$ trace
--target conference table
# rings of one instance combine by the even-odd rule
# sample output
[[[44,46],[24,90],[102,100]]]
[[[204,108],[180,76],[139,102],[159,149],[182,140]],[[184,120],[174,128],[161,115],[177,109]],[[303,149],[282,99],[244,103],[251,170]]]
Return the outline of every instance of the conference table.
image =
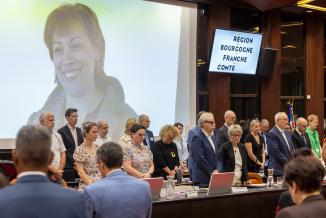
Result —
[[[272,189],[262,188],[248,188],[248,192],[224,194],[208,197],[206,193],[200,193],[197,197],[189,198],[182,198],[170,200],[163,199],[153,202],[152,218],[208,218],[212,217],[217,218],[274,218],[278,199],[281,193],[287,189],[277,187]],[[326,198],[326,186],[323,186],[322,192]]]

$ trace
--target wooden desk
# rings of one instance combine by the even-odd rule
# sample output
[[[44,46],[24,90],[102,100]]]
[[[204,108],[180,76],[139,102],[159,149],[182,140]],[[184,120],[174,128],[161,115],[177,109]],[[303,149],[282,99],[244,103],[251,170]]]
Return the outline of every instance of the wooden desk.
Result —
[[[211,197],[207,197],[205,193],[201,194],[196,198],[173,200],[163,200],[154,202],[153,205],[152,218],[184,218],[208,218],[212,217],[217,218],[219,217],[224,218],[233,218],[237,217],[246,218],[274,218],[274,213],[279,196],[285,189],[277,188],[271,190],[259,188],[251,189],[247,191],[249,192],[233,194],[227,194]]]

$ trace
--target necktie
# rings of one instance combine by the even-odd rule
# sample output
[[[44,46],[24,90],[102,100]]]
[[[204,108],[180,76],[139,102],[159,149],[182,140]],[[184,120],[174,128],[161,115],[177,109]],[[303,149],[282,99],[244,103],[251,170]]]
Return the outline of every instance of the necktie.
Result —
[[[303,134],[301,134],[301,136],[304,142],[305,147],[306,145],[306,140]]]

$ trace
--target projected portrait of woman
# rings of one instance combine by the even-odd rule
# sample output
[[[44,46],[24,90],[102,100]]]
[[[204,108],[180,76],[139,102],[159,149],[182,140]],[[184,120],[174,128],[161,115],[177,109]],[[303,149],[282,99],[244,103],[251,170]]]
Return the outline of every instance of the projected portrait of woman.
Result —
[[[123,134],[124,124],[128,118],[137,116],[134,110],[126,103],[123,89],[119,81],[115,78],[106,75],[103,69],[104,64],[105,46],[105,41],[96,15],[88,6],[77,3],[75,4],[66,4],[59,7],[52,11],[47,18],[44,31],[44,40],[49,52],[54,67],[57,85],[41,109],[30,116],[28,123],[38,123],[39,115],[45,111],[51,111],[55,113],[56,122],[55,129],[62,127],[65,123],[64,113],[67,108],[78,108],[78,123],[80,124],[85,121],[89,121],[108,120],[110,124],[110,131],[114,139],[118,139]]]

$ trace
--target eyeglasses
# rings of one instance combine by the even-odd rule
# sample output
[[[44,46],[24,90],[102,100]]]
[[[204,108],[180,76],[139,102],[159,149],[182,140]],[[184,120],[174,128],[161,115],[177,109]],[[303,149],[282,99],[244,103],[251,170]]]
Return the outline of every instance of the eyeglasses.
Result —
[[[215,121],[204,121],[205,123],[214,124],[215,124]]]
[[[235,137],[241,137],[241,134],[237,134],[235,135],[231,134],[231,137],[237,138]]]

